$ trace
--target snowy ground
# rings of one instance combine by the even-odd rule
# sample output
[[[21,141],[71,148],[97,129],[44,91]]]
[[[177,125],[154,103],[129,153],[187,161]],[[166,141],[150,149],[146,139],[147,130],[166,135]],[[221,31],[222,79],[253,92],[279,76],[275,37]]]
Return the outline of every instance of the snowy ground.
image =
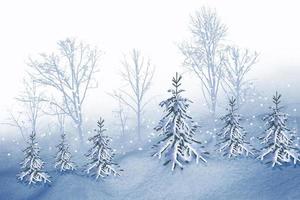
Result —
[[[24,142],[19,138],[18,142],[15,137],[0,139],[0,200],[88,200],[165,200],[204,200],[208,199],[213,200],[255,200],[277,200],[300,199],[300,166],[285,166],[281,168],[272,169],[269,165],[263,164],[257,160],[251,159],[234,159],[229,160],[213,153],[207,158],[208,162],[206,165],[192,163],[186,166],[183,171],[177,170],[172,173],[170,165],[166,166],[156,158],[150,156],[152,152],[150,149],[151,145],[155,143],[156,139],[151,136],[144,146],[137,145],[135,141],[128,140],[114,141],[113,147],[117,149],[117,160],[124,171],[120,177],[115,177],[109,178],[103,181],[95,181],[93,178],[85,176],[80,170],[73,174],[59,175],[53,168],[54,145],[58,142],[58,137],[51,136],[37,139],[41,148],[41,156],[46,162],[46,168],[52,178],[52,184],[45,186],[41,185],[32,187],[19,183],[16,178],[16,174],[19,173],[19,162],[24,158],[21,151],[24,147]],[[212,136],[219,127],[215,130],[208,131],[204,128],[208,125],[201,127],[201,141],[207,141],[206,145],[209,152],[213,152],[215,140]],[[249,124],[247,128],[253,138],[261,134],[264,128],[256,128],[261,125],[256,121],[245,121]],[[82,154],[73,145],[72,150],[75,161],[81,166],[86,161]],[[298,124],[292,124],[291,129]],[[253,123],[257,124],[255,126],[251,125]],[[122,152],[127,152],[124,156]],[[68,140],[73,143],[76,141]],[[86,149],[82,149],[84,153]]]
[[[272,169],[256,160],[249,159],[231,160],[220,160],[220,158],[210,158],[207,165],[198,164],[200,165],[193,164],[188,166],[182,171],[171,172],[170,166],[164,166],[155,158],[151,158],[149,150],[133,151],[118,159],[124,171],[121,177],[107,179],[103,181],[96,181],[91,178],[85,176],[78,172],[74,174],[58,175],[54,170],[50,171],[53,183],[49,186],[39,186],[29,187],[17,182],[15,175],[19,170],[17,163],[20,159],[16,157],[3,160],[3,154],[1,154],[0,181],[0,200],[33,200],[37,199],[58,200],[58,199],[71,200],[79,199],[90,200],[102,199],[109,200],[125,199],[132,200],[137,199],[150,200],[154,199],[179,200],[185,199],[198,200],[212,199],[249,200],[258,199],[265,200],[270,199],[274,200],[279,199],[299,199],[300,193],[300,171],[299,167],[288,166],[281,169]]]

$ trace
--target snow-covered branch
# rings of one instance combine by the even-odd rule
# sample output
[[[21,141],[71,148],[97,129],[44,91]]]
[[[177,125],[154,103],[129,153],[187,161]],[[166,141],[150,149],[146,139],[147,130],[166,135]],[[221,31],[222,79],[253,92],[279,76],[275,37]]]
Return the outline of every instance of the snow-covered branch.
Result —
[[[241,117],[240,115],[235,112],[237,112],[236,103],[236,99],[232,97],[229,101],[229,103],[228,114],[227,114],[220,119],[223,120],[225,124],[222,130],[219,134],[220,140],[219,144],[218,144],[220,152],[224,152],[224,155],[228,155],[228,157],[234,157],[242,155],[244,155],[248,156],[249,154],[254,155],[254,150],[252,146],[247,142],[245,141],[246,137],[246,132],[242,126],[240,125]]]
[[[107,136],[103,135],[103,132],[107,130],[105,129],[104,128],[104,121],[101,117],[100,120],[97,122],[98,126],[98,130],[96,130],[96,135],[93,135],[95,136],[89,138],[89,142],[93,143],[93,147],[90,149],[86,155],[89,160],[89,161],[85,166],[85,171],[86,173],[92,175],[90,176],[95,176],[96,179],[100,178],[104,178],[107,176],[112,175],[116,176],[120,174],[117,171],[113,166],[119,167],[115,162],[114,164],[113,159],[114,153],[113,155],[112,150],[109,146],[109,142],[111,139]]]
[[[266,123],[265,135],[259,138],[264,146],[261,149],[262,153],[259,157],[260,160],[264,160],[267,157],[271,157],[272,167],[293,161],[294,165],[295,164],[300,161],[299,158],[299,149],[293,145],[293,138],[290,130],[287,126],[287,122],[288,118],[286,113],[281,112],[282,107],[280,105],[281,99],[281,95],[277,93],[273,96],[273,100],[274,106],[270,109],[272,109],[272,113],[266,115],[263,119]]]
[[[201,144],[193,138],[198,127],[187,113],[187,110],[191,101],[187,99],[182,97],[181,94],[184,90],[180,89],[181,83],[181,77],[176,72],[176,76],[172,79],[172,84],[175,88],[168,91],[173,95],[168,99],[161,102],[160,105],[164,109],[166,113],[159,123],[154,129],[161,132],[160,136],[163,137],[157,144],[152,147],[160,149],[153,155],[161,159],[164,154],[166,158],[165,165],[171,162],[172,166],[172,172],[178,165],[182,170],[183,166],[183,162],[189,162],[195,159],[197,164],[199,160],[206,162],[205,158],[196,151],[192,145],[195,143]],[[208,152],[203,152],[204,155]]]
[[[28,147],[23,150],[25,156],[24,160],[20,163],[21,165],[21,171],[17,176],[19,180],[25,182],[29,184],[35,184],[41,182],[45,183],[49,182],[50,184],[50,177],[47,173],[43,171],[44,165],[44,161],[41,160],[39,155],[40,153],[40,149],[36,141],[36,133],[34,132],[33,131],[28,142]]]

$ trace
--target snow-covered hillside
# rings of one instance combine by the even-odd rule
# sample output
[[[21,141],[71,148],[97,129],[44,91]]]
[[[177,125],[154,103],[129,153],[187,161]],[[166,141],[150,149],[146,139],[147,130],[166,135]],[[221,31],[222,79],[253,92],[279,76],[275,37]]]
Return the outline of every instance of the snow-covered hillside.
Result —
[[[97,200],[99,199],[112,200],[126,199],[131,200],[155,200],[159,199],[174,200],[180,200],[184,199],[199,200],[211,199],[250,200],[257,199],[261,200],[288,199],[299,199],[300,193],[300,172],[299,167],[288,166],[274,169],[255,160],[251,159],[238,159],[232,160],[222,159],[215,156],[211,156],[206,165],[200,164],[195,164],[187,165],[184,170],[178,170],[172,173],[169,166],[164,166],[157,159],[150,157],[150,150],[145,150],[141,151],[134,151],[118,158],[118,160],[124,171],[120,177],[115,177],[109,178],[103,181],[96,181],[80,172],[70,174],[60,175],[52,169],[48,169],[52,179],[51,185],[47,186],[37,186],[29,187],[17,182],[16,175],[19,170],[17,163],[19,159],[18,157],[7,159],[6,154],[1,154],[0,181],[0,199],[7,200],[56,200],[60,199],[69,200]]]

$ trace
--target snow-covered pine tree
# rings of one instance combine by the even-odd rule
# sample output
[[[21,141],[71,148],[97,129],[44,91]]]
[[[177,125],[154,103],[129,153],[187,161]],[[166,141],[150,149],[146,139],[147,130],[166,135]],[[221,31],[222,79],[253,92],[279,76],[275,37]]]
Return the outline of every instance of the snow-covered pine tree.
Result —
[[[43,171],[44,165],[44,161],[41,160],[39,155],[40,153],[40,147],[39,149],[38,144],[36,141],[36,135],[34,131],[30,134],[28,144],[29,146],[23,150],[25,157],[25,159],[20,163],[21,165],[21,172],[17,175],[18,179],[26,183],[31,184],[35,184],[41,182],[45,183],[49,182],[50,184],[50,177],[47,173]]]
[[[195,143],[201,144],[200,142],[194,139],[195,132],[199,126],[197,125],[187,113],[188,108],[190,103],[193,103],[189,99],[181,97],[181,93],[185,90],[180,89],[182,76],[177,74],[172,80],[173,89],[168,90],[173,96],[164,101],[159,104],[164,109],[166,113],[159,123],[154,129],[157,131],[161,131],[160,135],[164,137],[157,143],[152,148],[160,148],[157,152],[152,155],[157,156],[160,160],[164,153],[166,160],[165,165],[171,162],[172,164],[172,171],[178,166],[183,170],[183,162],[187,163],[191,161],[195,158],[196,163],[198,163],[199,159],[206,163],[207,162],[196,150],[192,145]],[[203,152],[203,154],[207,154],[207,152]]]
[[[287,126],[288,114],[281,112],[282,106],[280,106],[281,100],[281,94],[276,93],[273,97],[274,106],[270,108],[272,109],[272,113],[266,115],[263,119],[266,123],[266,128],[264,136],[259,138],[262,145],[264,145],[261,149],[262,153],[259,157],[262,161],[267,157],[271,158],[272,166],[273,168],[276,164],[278,165],[282,165],[284,161],[284,163],[288,163],[292,161],[295,165],[299,160],[298,149],[293,144],[294,137],[291,133],[290,129]]]
[[[69,150],[69,146],[66,142],[66,134],[64,133],[61,134],[61,139],[60,143],[56,146],[58,150],[55,161],[55,168],[59,169],[60,172],[66,172],[76,170],[76,166],[74,162],[71,161],[72,157],[72,156]]]
[[[119,167],[118,164],[117,164],[112,161],[114,156],[112,150],[109,146],[109,142],[111,139],[107,136],[103,135],[103,132],[107,130],[105,129],[104,128],[104,119],[100,118],[101,119],[97,122],[98,128],[98,130],[94,130],[98,133],[94,136],[89,138],[89,141],[93,143],[93,147],[90,149],[86,155],[89,160],[90,160],[86,165],[85,172],[90,175],[95,177],[97,180],[99,177],[103,178],[112,174],[112,175],[116,176],[120,174],[117,171],[114,167]]]
[[[220,118],[225,124],[221,131],[218,135],[220,138],[220,142],[218,143],[219,149],[220,152],[224,152],[223,156],[234,157],[244,155],[248,156],[250,154],[254,155],[253,153],[254,149],[253,148],[249,143],[245,141],[246,133],[245,129],[240,125],[240,121],[242,120],[241,116],[237,113],[236,99],[232,97],[229,101],[229,108],[227,108],[228,112],[229,113]]]

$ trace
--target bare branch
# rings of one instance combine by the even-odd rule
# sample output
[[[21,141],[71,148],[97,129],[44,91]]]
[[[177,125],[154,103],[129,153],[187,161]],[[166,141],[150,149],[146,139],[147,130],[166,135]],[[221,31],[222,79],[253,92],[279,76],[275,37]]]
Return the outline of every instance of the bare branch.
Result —
[[[196,12],[195,16],[191,17],[191,25],[190,29],[192,34],[192,38],[191,42],[186,42],[179,46],[180,49],[184,55],[185,59],[183,64],[188,67],[191,71],[195,73],[200,80],[202,84],[202,92],[205,98],[208,107],[210,111],[213,115],[215,114],[217,98],[220,84],[222,79],[222,75],[224,66],[224,60],[223,53],[222,42],[226,35],[227,30],[226,26],[221,23],[215,11],[206,8],[202,8],[200,12]]]
[[[125,89],[121,89],[120,92],[125,96],[114,94],[114,96],[118,99],[125,105],[127,105],[130,109],[134,111],[137,117],[137,131],[140,140],[141,118],[142,112],[145,106],[144,98],[150,87],[154,74],[154,69],[151,65],[149,61],[144,58],[138,50],[134,49],[131,54],[131,59],[127,59],[125,55],[122,64],[125,69],[121,72],[121,76],[124,82],[126,82],[129,88],[129,91],[125,91]]]
[[[237,105],[240,106],[241,104],[241,99],[245,97],[247,89],[248,91],[248,86],[250,82],[246,78],[247,73],[252,69],[253,65],[257,62],[258,56],[257,52],[252,53],[247,49],[241,49],[237,47],[229,46],[226,50],[226,55],[227,57],[225,63],[225,70],[224,83],[227,87],[226,88],[231,95],[235,97],[237,101]]]
[[[97,71],[98,73],[98,67],[97,63],[99,56],[98,50],[75,40],[67,38],[67,39],[57,42],[59,51],[55,54],[46,55],[41,53],[40,60],[33,61],[31,58],[29,65],[31,67],[30,76],[33,77],[36,82],[44,86],[52,88],[62,96],[63,100],[62,102],[52,101],[54,100],[48,100],[52,106],[56,106],[60,111],[55,114],[64,114],[70,117],[76,125],[77,125],[80,139],[82,140],[82,105],[86,97],[88,90],[97,86],[97,82],[94,76]],[[93,86],[92,84],[96,82]]]

